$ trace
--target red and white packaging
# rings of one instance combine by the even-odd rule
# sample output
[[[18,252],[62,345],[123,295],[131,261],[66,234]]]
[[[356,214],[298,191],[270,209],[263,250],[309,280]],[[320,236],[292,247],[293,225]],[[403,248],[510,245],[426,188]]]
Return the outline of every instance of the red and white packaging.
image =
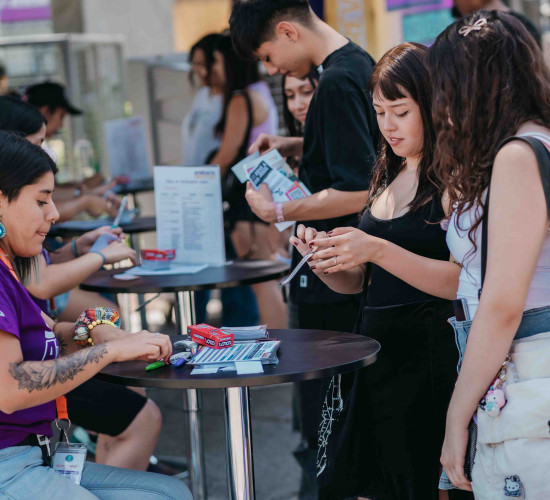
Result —
[[[219,329],[206,324],[200,324],[198,325],[192,325],[187,328],[187,332],[190,339],[198,344],[217,349],[230,347],[233,346],[234,340],[234,335],[229,333],[224,333]]]

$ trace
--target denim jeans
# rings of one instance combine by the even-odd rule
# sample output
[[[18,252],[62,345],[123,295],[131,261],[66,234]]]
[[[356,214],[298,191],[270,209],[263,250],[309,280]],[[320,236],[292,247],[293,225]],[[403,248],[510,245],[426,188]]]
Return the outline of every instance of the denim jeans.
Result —
[[[0,450],[0,499],[21,500],[32,498],[47,500],[56,499],[89,500],[99,499],[104,500],[192,500],[191,493],[182,482],[174,478],[157,474],[124,469],[86,462],[80,487],[43,464],[41,449],[36,446],[15,446]]]
[[[542,333],[550,331],[550,306],[546,306],[540,308],[532,309],[524,312],[514,340],[518,340]],[[449,322],[453,328],[455,335],[455,339],[459,354],[457,370],[460,371],[465,351],[469,333],[473,320],[463,321],[457,321],[454,317],[449,319]],[[446,490],[455,488],[448,478],[444,468],[439,482],[439,488]]]

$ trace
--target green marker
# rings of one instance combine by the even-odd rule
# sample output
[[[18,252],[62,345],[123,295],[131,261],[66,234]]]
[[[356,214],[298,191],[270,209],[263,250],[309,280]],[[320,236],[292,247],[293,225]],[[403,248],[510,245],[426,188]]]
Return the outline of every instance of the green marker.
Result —
[[[165,364],[163,361],[156,361],[146,366],[145,371],[150,371],[158,369],[166,365]]]

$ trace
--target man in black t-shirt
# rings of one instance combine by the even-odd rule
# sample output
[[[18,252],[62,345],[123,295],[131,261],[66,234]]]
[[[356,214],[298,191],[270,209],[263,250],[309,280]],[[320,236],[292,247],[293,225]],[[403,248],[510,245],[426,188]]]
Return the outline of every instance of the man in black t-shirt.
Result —
[[[314,65],[319,68],[320,77],[306,120],[303,139],[262,135],[250,149],[262,151],[276,147],[283,156],[302,156],[298,175],[312,193],[312,197],[289,201],[281,205],[274,204],[269,190],[263,185],[257,192],[249,185],[247,191],[247,199],[253,211],[266,222],[297,220],[324,232],[340,226],[357,225],[359,212],[365,204],[376,152],[378,133],[375,113],[366,90],[374,65],[373,59],[362,49],[315,16],[306,0],[249,0],[236,3],[230,21],[230,30],[235,48],[244,57],[253,57],[262,61],[269,74],[279,73],[304,79]],[[342,330],[352,330],[358,312],[358,298],[338,294],[332,291],[305,266],[291,284],[291,327]],[[293,251],[293,266],[302,256]]]
[[[311,197],[274,205],[269,189],[263,184],[258,191],[247,185],[247,199],[254,213],[266,222],[299,221],[320,231],[327,231],[342,226],[357,226],[359,212],[365,205],[375,157],[378,132],[375,113],[366,91],[375,62],[366,52],[315,16],[306,0],[248,0],[235,3],[230,20],[231,36],[236,49],[243,57],[261,60],[270,75],[278,73],[304,79],[314,67],[318,67],[320,78],[307,115],[303,138],[287,138],[262,134],[252,147],[251,152],[276,148],[284,156],[300,156],[299,177],[312,193]],[[289,311],[291,328],[351,331],[359,312],[359,297],[337,294],[330,289],[305,265],[291,283]],[[311,483],[304,488],[304,475],[300,498],[308,498],[315,490],[315,462],[318,427],[324,390],[322,381],[310,381],[300,384],[297,403],[302,435],[306,445],[295,453],[304,469],[309,470]],[[295,249],[292,256],[293,268],[302,257]]]

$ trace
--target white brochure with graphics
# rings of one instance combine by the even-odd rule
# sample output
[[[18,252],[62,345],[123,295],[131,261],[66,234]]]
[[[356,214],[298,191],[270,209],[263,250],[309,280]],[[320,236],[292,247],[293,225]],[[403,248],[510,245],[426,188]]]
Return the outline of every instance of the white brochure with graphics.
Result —
[[[225,264],[225,252],[220,174],[219,166],[155,166],[154,172],[157,242],[157,249],[176,249],[175,263],[186,264],[204,264],[217,266]]]

